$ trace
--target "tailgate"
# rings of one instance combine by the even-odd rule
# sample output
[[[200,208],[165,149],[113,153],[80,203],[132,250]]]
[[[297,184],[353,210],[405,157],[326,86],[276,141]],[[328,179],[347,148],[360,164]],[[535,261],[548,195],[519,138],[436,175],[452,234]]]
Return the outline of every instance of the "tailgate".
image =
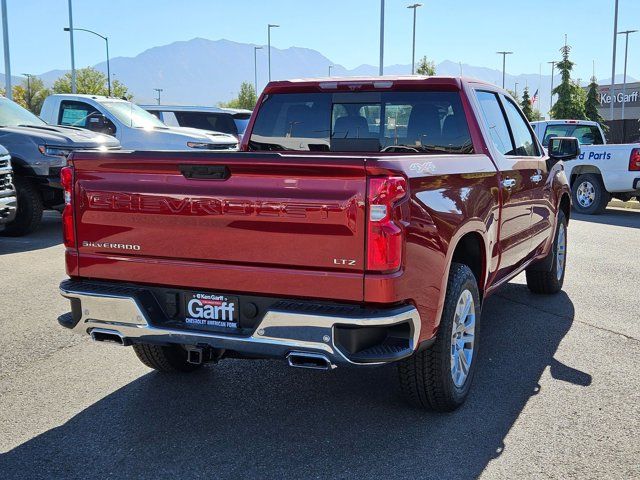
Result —
[[[242,292],[362,300],[365,230],[364,204],[367,190],[363,158],[255,153],[214,154],[173,152],[123,152],[107,155],[81,153],[74,156],[76,236],[78,240],[79,276]]]

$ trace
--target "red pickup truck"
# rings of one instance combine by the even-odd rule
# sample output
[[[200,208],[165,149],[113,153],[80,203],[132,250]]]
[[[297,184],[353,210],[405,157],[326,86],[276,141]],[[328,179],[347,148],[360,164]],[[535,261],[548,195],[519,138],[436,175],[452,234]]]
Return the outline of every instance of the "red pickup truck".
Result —
[[[368,366],[397,362],[402,390],[414,405],[452,411],[466,398],[477,363],[482,302],[501,285],[525,269],[529,288],[538,294],[559,292],[564,277],[571,195],[562,163],[579,155],[577,139],[554,137],[547,157],[514,100],[495,86],[459,78],[387,77],[272,82],[265,88],[237,153],[153,152],[74,152],[61,174],[67,200],[63,221],[67,279],[61,283],[61,294],[70,300],[71,312],[60,317],[60,324],[100,341],[132,346],[143,363],[157,370],[188,372],[224,358],[285,358],[290,366],[329,370],[341,365]]]

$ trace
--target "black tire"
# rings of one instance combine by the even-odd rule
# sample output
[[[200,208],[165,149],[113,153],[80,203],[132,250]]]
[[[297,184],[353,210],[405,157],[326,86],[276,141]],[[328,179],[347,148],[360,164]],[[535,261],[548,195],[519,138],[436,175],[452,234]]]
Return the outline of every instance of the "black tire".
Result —
[[[181,372],[186,373],[195,371],[202,367],[202,364],[196,365],[187,362],[187,351],[179,345],[164,346],[145,344],[134,344],[133,348],[139,360],[147,366],[158,371],[172,373],[176,373]]]
[[[14,177],[14,185],[17,191],[17,210],[15,220],[7,224],[3,234],[16,237],[26,235],[35,231],[40,225],[44,209],[42,199],[34,183],[24,178]]]
[[[534,293],[541,294],[554,294],[560,291],[563,285],[566,270],[567,240],[567,221],[564,212],[560,211],[558,215],[557,226],[552,248],[546,258],[539,263],[526,270],[527,287]],[[559,240],[562,230],[564,230],[564,239],[563,260],[561,263],[561,272],[559,272],[558,251],[559,247]],[[548,266],[548,268],[541,268],[541,266]]]
[[[400,386],[404,395],[411,404],[419,408],[440,411],[453,411],[464,403],[471,385],[477,363],[478,344],[481,309],[477,281],[469,267],[463,264],[453,263],[450,270],[444,307],[437,336],[434,344],[425,350],[416,353],[410,357],[399,362],[398,367]],[[452,375],[452,335],[456,308],[461,296],[466,290],[470,292],[474,302],[475,325],[473,350],[469,369],[465,380],[459,387],[455,384]]]
[[[573,208],[578,213],[592,215],[603,213],[612,196],[606,191],[600,175],[590,173],[580,175],[576,178],[572,186]],[[582,187],[591,190],[593,197],[588,204],[585,200],[581,200],[580,192]]]

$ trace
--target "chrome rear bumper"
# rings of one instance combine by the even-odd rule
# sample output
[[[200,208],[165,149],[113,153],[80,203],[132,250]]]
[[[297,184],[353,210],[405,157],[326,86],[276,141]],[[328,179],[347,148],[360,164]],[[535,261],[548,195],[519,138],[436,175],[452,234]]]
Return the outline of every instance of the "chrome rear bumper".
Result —
[[[120,292],[92,291],[85,286],[74,288],[72,282],[66,281],[60,287],[62,296],[76,303],[75,307],[81,317],[72,325],[61,316],[58,322],[78,333],[90,335],[95,328],[102,335],[112,335],[120,338],[123,345],[138,343],[176,344],[213,347],[260,357],[286,359],[292,353],[320,354],[328,359],[332,367],[339,364],[364,365],[378,365],[401,359],[411,355],[417,348],[420,331],[420,317],[415,307],[408,305],[386,310],[377,310],[375,316],[348,316],[289,311],[273,309],[267,311],[251,335],[239,335],[198,330],[167,328],[154,322],[136,296]],[[399,327],[404,329],[407,338],[385,352],[384,345],[375,347],[372,351],[379,355],[364,355],[360,352],[349,352],[336,337],[336,328],[346,327],[348,330],[373,327]]]

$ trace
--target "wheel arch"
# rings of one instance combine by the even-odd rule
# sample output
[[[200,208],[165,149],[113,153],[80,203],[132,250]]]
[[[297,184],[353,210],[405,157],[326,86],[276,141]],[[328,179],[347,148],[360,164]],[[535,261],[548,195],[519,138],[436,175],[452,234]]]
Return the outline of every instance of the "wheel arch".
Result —
[[[469,267],[476,278],[478,285],[478,289],[482,298],[485,286],[486,268],[486,246],[483,236],[477,231],[472,231],[463,234],[457,241],[454,247],[449,264],[449,269],[452,263],[460,263]]]
[[[469,266],[477,280],[481,302],[488,285],[488,273],[490,262],[490,248],[488,242],[488,234],[485,224],[479,218],[465,223],[456,230],[449,240],[445,260],[445,266],[443,270],[438,305],[434,319],[434,327],[436,331],[439,327],[446,295],[449,276],[452,264],[458,262]]]
[[[569,183],[572,188],[575,181],[579,175],[592,173],[599,176],[604,180],[601,170],[597,167],[593,165],[578,165],[573,168],[570,173]]]

